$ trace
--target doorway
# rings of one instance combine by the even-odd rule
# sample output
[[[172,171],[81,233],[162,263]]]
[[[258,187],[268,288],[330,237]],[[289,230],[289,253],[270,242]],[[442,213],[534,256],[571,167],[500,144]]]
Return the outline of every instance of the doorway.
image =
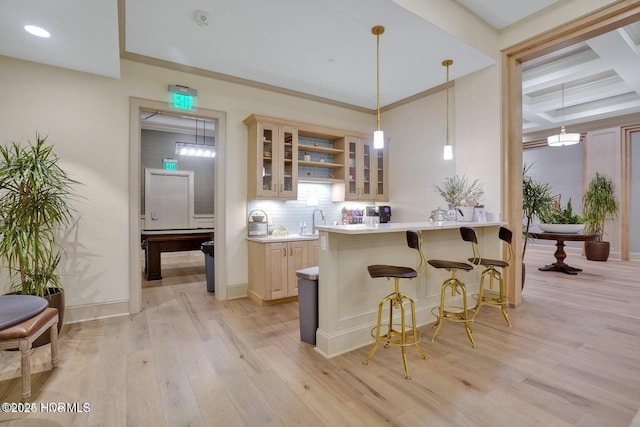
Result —
[[[631,4],[618,2],[589,15],[521,43],[504,51],[502,57],[503,71],[503,101],[502,116],[503,154],[506,166],[502,173],[503,182],[507,183],[503,193],[502,210],[508,213],[507,220],[513,228],[516,248],[522,246],[522,151],[522,63],[561,48],[586,40],[640,20],[640,4]],[[521,253],[517,251],[513,269],[509,269],[507,295],[512,304],[517,305],[521,303],[522,265]]]
[[[213,122],[217,125],[213,136],[216,146],[216,163],[213,189],[214,187],[213,209],[215,213],[215,225],[216,255],[214,259],[216,291],[215,299],[226,299],[226,293],[225,238],[226,234],[224,230],[225,218],[224,205],[225,191],[223,183],[225,177],[226,113],[219,111],[200,108],[195,112],[189,112],[177,111],[169,107],[167,103],[137,98],[130,98],[130,109],[129,196],[129,255],[130,313],[136,313],[141,310],[142,300],[142,280],[141,275],[142,263],[140,257],[140,239],[142,227],[141,219],[142,193],[141,186],[143,174],[141,166],[141,136],[142,132],[141,113],[145,112],[154,112],[172,115],[179,115]]]

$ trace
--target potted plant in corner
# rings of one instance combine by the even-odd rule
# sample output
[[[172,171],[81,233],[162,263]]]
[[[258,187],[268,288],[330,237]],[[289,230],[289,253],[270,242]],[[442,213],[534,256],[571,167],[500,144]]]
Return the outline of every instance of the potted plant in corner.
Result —
[[[611,219],[617,215],[618,207],[618,201],[615,195],[615,185],[611,177],[596,172],[595,176],[592,177],[583,196],[583,214],[585,218],[585,231],[590,234],[598,234],[598,241],[585,242],[585,255],[588,260],[597,261],[607,261],[610,251],[610,242],[602,240],[604,233],[605,223],[607,219]]]
[[[524,259],[528,241],[530,240],[530,228],[534,219],[546,216],[552,210],[553,204],[556,199],[552,192],[549,184],[537,181],[527,174],[530,166],[524,165],[523,170],[523,217],[524,221],[523,228],[522,269],[522,287],[524,287],[525,269]]]
[[[39,296],[49,299],[49,305],[58,308],[59,314],[58,330],[60,331],[64,315],[64,296],[60,279],[56,271],[61,259],[61,248],[58,240],[59,232],[72,221],[72,210],[70,202],[74,195],[71,187],[76,184],[58,164],[58,157],[53,151],[53,145],[46,145],[46,138],[36,134],[36,142],[25,144],[13,142],[0,147],[0,267],[6,268],[11,282],[11,292]],[[44,334],[33,345],[41,345],[47,342],[49,334]]]

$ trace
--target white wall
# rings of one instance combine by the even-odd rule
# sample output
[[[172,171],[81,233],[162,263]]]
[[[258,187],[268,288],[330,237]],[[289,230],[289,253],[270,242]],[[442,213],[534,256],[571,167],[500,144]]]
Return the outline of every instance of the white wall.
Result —
[[[431,210],[441,207],[446,208],[446,204],[431,186],[454,174],[466,175],[469,180],[477,179],[484,184],[485,192],[484,204],[487,211],[499,211],[502,185],[500,181],[501,154],[500,147],[500,115],[499,66],[493,66],[455,81],[455,87],[450,92],[450,141],[454,148],[454,160],[443,161],[443,147],[446,137],[446,105],[445,90],[427,97],[399,107],[385,113],[382,118],[382,128],[393,137],[389,144],[390,174],[389,182],[390,204],[393,210],[394,221],[408,221],[427,220]]]
[[[164,102],[167,97],[167,84],[172,83],[197,88],[199,107],[227,112],[226,158],[218,160],[226,162],[226,186],[227,238],[225,242],[216,241],[217,250],[224,248],[227,255],[227,276],[221,286],[243,284],[247,281],[246,226],[246,149],[247,131],[243,121],[251,112],[363,132],[375,127],[375,116],[180,72],[122,60],[121,80],[116,80],[0,56],[0,77],[6,84],[3,91],[6,101],[0,105],[0,143],[34,137],[36,131],[49,135],[63,161],[62,166],[82,184],[78,189],[83,199],[77,203],[79,221],[77,227],[70,236],[71,243],[67,249],[69,259],[63,275],[70,321],[81,320],[87,316],[111,315],[128,311],[129,289],[128,277],[129,151],[129,118],[130,96]],[[104,310],[90,310],[99,304]],[[2,290],[6,290],[7,282],[2,280]]]

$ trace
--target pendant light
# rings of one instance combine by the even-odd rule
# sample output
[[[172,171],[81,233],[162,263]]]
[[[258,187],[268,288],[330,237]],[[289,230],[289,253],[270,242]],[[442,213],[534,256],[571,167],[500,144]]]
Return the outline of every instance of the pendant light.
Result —
[[[198,127],[199,121],[196,117],[195,122],[195,143],[185,142],[175,142],[175,154],[179,155],[210,158],[215,158],[215,147],[212,145],[208,145],[206,141],[206,120],[202,120],[203,126],[203,134],[202,136],[203,140],[201,145],[198,141]]]
[[[453,60],[447,59],[442,62],[442,65],[446,67],[446,130],[446,142],[443,154],[444,160],[449,160],[453,159],[453,151],[451,143],[450,145],[449,132],[449,66],[453,64]]]
[[[379,36],[384,33],[385,30],[383,26],[377,26],[372,27],[372,32],[376,37],[377,42],[376,55],[376,89],[377,111],[377,129],[374,133],[374,141],[373,143],[374,149],[382,149],[384,146],[384,134],[380,127],[380,82],[379,59]]]
[[[563,146],[572,145],[576,144],[580,142],[580,133],[566,133],[564,122],[564,84],[563,82],[561,87],[562,93],[562,123],[560,133],[555,135],[552,135],[547,138],[549,146]]]

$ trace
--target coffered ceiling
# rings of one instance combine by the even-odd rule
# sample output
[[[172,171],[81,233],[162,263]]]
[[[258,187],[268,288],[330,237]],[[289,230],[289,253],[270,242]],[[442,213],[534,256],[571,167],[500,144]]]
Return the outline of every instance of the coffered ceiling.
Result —
[[[630,122],[640,123],[640,23],[633,24],[527,62],[523,64],[523,133],[534,133],[553,128],[558,129],[564,121],[567,126],[567,132],[572,131],[571,127],[582,123],[600,121],[622,116]],[[562,89],[564,85],[564,110],[562,106]],[[578,132],[585,126],[577,126]]]
[[[443,59],[454,59],[449,76],[455,79],[494,64],[493,59],[441,29],[436,23],[427,22],[391,0],[328,0],[320,2],[309,0],[106,0],[89,2],[85,0],[0,0],[0,54],[114,78],[120,78],[120,56],[159,62],[169,66],[194,67],[221,78],[266,88],[273,88],[334,103],[367,110],[375,109],[376,79],[376,40],[370,28],[380,23],[387,29],[380,37],[380,78],[381,104],[385,106],[444,84],[445,70],[441,63]],[[523,87],[524,133],[541,132],[561,125],[563,112],[567,125],[619,115],[640,114],[640,68],[639,27],[638,23],[524,64]],[[568,0],[456,0],[462,14],[465,7],[499,30],[540,10]],[[41,25],[51,32],[51,39],[39,39],[26,33],[22,27],[27,24]],[[565,109],[561,108],[561,86],[565,85]],[[124,29],[122,53],[119,36]]]

